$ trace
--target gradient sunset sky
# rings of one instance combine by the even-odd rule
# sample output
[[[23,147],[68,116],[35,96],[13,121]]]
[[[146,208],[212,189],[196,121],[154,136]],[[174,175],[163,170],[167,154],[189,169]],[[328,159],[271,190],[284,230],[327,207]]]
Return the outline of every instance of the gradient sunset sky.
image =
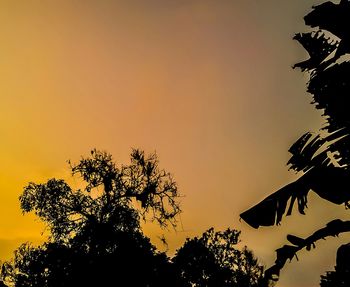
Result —
[[[310,105],[311,97],[305,93],[307,77],[300,72],[290,69],[294,63],[305,59],[306,53],[292,38],[295,33],[305,30],[302,19],[312,6],[323,1],[287,0],[84,0],[15,0],[0,2],[0,124],[0,259],[8,258],[19,243],[26,241],[40,242],[43,226],[33,216],[21,215],[18,198],[28,181],[41,182],[53,177],[69,178],[67,159],[76,161],[95,147],[112,153],[116,162],[127,164],[132,147],[138,147],[148,152],[158,151],[161,167],[173,173],[183,196],[181,222],[178,232],[161,231],[153,226],[146,226],[146,233],[161,247],[158,235],[165,234],[170,244],[170,252],[174,252],[187,238],[198,235],[211,226],[221,229],[230,227],[242,230],[242,242],[255,252],[263,264],[270,265],[275,257],[274,250],[286,243],[286,233],[305,236],[335,217],[346,218],[345,208],[324,203],[315,196],[311,196],[306,216],[295,215],[283,221],[281,226],[254,230],[239,220],[239,214],[294,178],[285,165],[289,157],[287,149],[300,135],[309,130],[317,130],[323,123],[319,113]],[[340,242],[349,242],[350,236],[319,243],[315,251],[299,253],[299,261],[285,265],[279,287],[318,287],[320,274],[333,268],[335,261],[335,251]]]

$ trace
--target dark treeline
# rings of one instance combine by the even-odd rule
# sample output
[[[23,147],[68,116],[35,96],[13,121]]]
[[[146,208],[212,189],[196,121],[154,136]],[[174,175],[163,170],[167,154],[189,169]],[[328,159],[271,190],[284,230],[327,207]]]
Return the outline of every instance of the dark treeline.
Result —
[[[1,276],[4,286],[28,287],[99,286],[163,286],[205,286],[219,287],[231,286],[244,287],[257,286],[262,275],[263,268],[258,263],[252,252],[245,248],[237,250],[236,246],[239,241],[240,231],[230,229],[217,233],[212,227],[199,237],[189,238],[171,259],[165,253],[159,251],[141,231],[140,220],[156,221],[161,227],[176,226],[176,218],[180,211],[178,190],[171,174],[159,168],[156,154],[146,156],[141,150],[132,150],[130,165],[116,166],[110,154],[94,150],[89,157],[81,159],[78,164],[70,164],[72,175],[80,177],[84,183],[80,189],[74,191],[64,180],[50,179],[45,184],[28,183],[19,199],[23,213],[34,212],[46,225],[50,232],[48,241],[39,246],[33,246],[29,243],[22,244],[15,252],[13,260],[2,263]]]

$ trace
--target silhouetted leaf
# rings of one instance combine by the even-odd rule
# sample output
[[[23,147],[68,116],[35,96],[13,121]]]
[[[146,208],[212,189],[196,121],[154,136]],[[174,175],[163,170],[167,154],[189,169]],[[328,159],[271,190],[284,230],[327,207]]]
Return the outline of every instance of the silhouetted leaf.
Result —
[[[324,33],[321,31],[316,31],[318,32],[300,33],[295,35],[293,39],[297,40],[306,49],[310,56],[308,60],[295,64],[292,68],[301,68],[302,71],[309,70],[316,68],[322,61],[336,49],[338,45],[338,41],[330,39],[325,37]]]
[[[282,215],[285,214],[288,200],[290,200],[290,205],[287,215],[290,215],[295,200],[297,200],[299,213],[304,214],[305,209],[307,206],[307,193],[311,190],[324,199],[336,204],[342,204],[348,202],[350,199],[350,170],[328,166],[327,167],[313,168],[302,176],[297,180],[287,185],[266,198],[255,206],[244,212],[239,216],[255,229],[261,226],[268,226],[278,224],[281,220]]]
[[[276,250],[277,256],[276,262],[277,262],[284,265],[287,259],[292,260],[294,256],[295,257],[298,259],[296,256],[296,252],[298,251],[298,247],[289,245],[284,245],[284,246]]]
[[[300,185],[298,181],[292,182],[294,183],[289,184],[266,198],[255,206],[244,212],[240,216],[241,218],[254,228],[258,228],[260,226],[270,226],[276,224],[280,222],[283,215],[286,211],[288,200],[292,199],[291,202],[290,208],[292,207],[295,199],[298,199],[299,209],[302,213],[306,206],[306,202],[304,197],[307,193],[309,189],[305,188],[304,186]]]
[[[287,235],[287,240],[291,243],[296,246],[303,246],[305,244],[305,240],[299,237],[292,235],[288,234],[290,235]]]

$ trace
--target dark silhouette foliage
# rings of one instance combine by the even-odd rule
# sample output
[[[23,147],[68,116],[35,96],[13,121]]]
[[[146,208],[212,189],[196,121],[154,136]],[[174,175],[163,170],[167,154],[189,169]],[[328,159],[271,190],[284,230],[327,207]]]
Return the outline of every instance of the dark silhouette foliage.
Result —
[[[158,161],[155,154],[146,157],[142,151],[132,150],[130,165],[117,167],[108,153],[93,150],[90,157],[81,159],[78,164],[71,164],[72,174],[80,176],[85,183],[82,189],[74,190],[63,180],[51,179],[44,184],[31,183],[26,186],[20,198],[21,207],[24,213],[33,212],[45,223],[50,231],[49,241],[38,247],[34,247],[29,244],[24,244],[16,251],[13,261],[3,263],[1,275],[3,280],[18,287],[31,286],[112,286],[160,286],[164,286],[164,277],[168,281],[172,275],[167,267],[170,263],[166,255],[158,251],[142,233],[140,226],[140,218],[154,220],[164,227],[169,224],[176,226],[176,215],[180,212],[177,187],[170,174],[158,168]]]
[[[288,163],[291,169],[302,174],[297,180],[287,185],[269,196],[256,205],[241,214],[241,218],[254,228],[261,226],[269,226],[281,223],[283,215],[291,215],[294,205],[297,205],[299,213],[305,214],[308,193],[312,191],[322,198],[335,204],[344,204],[348,209],[350,198],[350,140],[349,136],[350,126],[350,78],[350,64],[346,56],[350,51],[350,32],[348,21],[350,14],[350,2],[346,0],[341,0],[338,4],[328,1],[315,7],[304,19],[306,25],[317,29],[310,32],[297,34],[294,38],[303,46],[310,56],[307,60],[296,64],[295,67],[307,72],[310,78],[307,91],[312,95],[314,107],[323,111],[323,116],[328,123],[316,134],[308,132],[303,135],[290,147],[289,151],[292,155]],[[350,222],[336,219],[306,238],[302,238],[289,234],[286,239],[291,243],[276,250],[277,258],[274,265],[265,271],[265,282],[263,286],[274,284],[278,280],[280,271],[287,260],[291,260],[299,250],[305,248],[309,250],[314,247],[317,240],[330,236],[336,236],[340,233],[350,231]]]
[[[345,287],[350,286],[350,259],[349,261],[350,255],[350,245],[349,243],[339,247],[337,253],[337,258],[336,262],[335,271],[329,271],[324,275],[321,276],[321,281],[320,286],[323,287]]]
[[[235,247],[239,241],[240,232],[236,230],[228,229],[222,232],[215,232],[213,228],[210,228],[199,237],[195,237],[191,239],[187,239],[185,243],[177,252],[173,260],[175,267],[181,278],[181,286],[186,287],[195,286],[218,287],[216,286],[227,287],[251,287],[258,286],[258,284],[263,272],[263,267],[259,265],[257,260],[254,256],[252,252],[245,247],[241,251]]]
[[[14,283],[15,286],[63,286],[164,286],[165,275],[171,276],[167,273],[169,264],[165,254],[157,252],[148,239],[144,237],[141,233],[131,234],[123,232],[120,234],[116,234],[115,245],[115,249],[112,253],[106,251],[102,254],[90,253],[78,248],[56,243],[46,243],[42,246],[37,247],[33,247],[28,244],[23,244],[16,252],[13,263],[7,263],[3,266],[2,275],[5,282]]]
[[[188,239],[171,260],[164,252],[160,252],[141,231],[140,219],[156,221],[161,227],[176,226],[176,216],[180,211],[178,199],[179,195],[176,184],[169,173],[159,169],[157,157],[153,154],[147,157],[139,150],[132,151],[130,164],[117,167],[108,153],[92,150],[90,157],[82,158],[78,164],[71,164],[72,175],[79,175],[83,181],[79,190],[73,190],[64,180],[50,179],[45,184],[28,183],[19,199],[23,213],[34,212],[46,225],[50,232],[48,241],[39,246],[34,246],[29,243],[22,244],[15,252],[13,260],[2,263],[1,278],[8,286],[23,287],[129,286],[146,287],[178,287],[195,286],[199,287],[256,286],[263,270],[250,250],[246,248],[239,250],[234,248],[239,241],[240,231],[229,229],[223,232],[216,232],[211,228],[199,238]]]

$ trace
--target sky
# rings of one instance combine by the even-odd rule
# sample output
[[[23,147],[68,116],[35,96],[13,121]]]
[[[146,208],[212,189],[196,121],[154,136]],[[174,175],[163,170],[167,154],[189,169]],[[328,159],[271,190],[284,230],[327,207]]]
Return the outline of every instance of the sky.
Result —
[[[23,216],[19,207],[18,197],[28,182],[43,182],[52,177],[69,178],[67,159],[76,162],[94,148],[109,151],[117,163],[127,164],[132,147],[137,147],[149,152],[157,151],[161,166],[173,174],[182,195],[181,223],[177,231],[166,231],[147,225],[145,231],[161,248],[158,236],[165,233],[172,253],[189,237],[199,235],[211,226],[221,230],[230,227],[242,230],[242,244],[248,245],[265,265],[273,264],[275,249],[286,243],[285,235],[289,233],[304,237],[334,218],[346,218],[345,208],[325,203],[311,195],[307,216],[296,215],[285,219],[280,226],[255,230],[239,220],[239,214],[296,177],[286,166],[289,146],[305,132],[323,126],[321,115],[310,105],[311,99],[306,90],[307,76],[290,68],[293,64],[306,58],[305,52],[292,38],[294,34],[305,30],[302,19],[312,6],[323,1],[301,0],[147,0],[94,1],[90,0],[15,1],[0,1],[0,135],[0,258],[9,258],[17,245],[25,241],[41,242],[43,226],[32,214]],[[286,265],[281,276],[280,287],[313,287],[319,285],[319,275],[334,267],[336,247],[350,240],[349,235],[319,243],[315,251],[299,253],[299,260]]]

